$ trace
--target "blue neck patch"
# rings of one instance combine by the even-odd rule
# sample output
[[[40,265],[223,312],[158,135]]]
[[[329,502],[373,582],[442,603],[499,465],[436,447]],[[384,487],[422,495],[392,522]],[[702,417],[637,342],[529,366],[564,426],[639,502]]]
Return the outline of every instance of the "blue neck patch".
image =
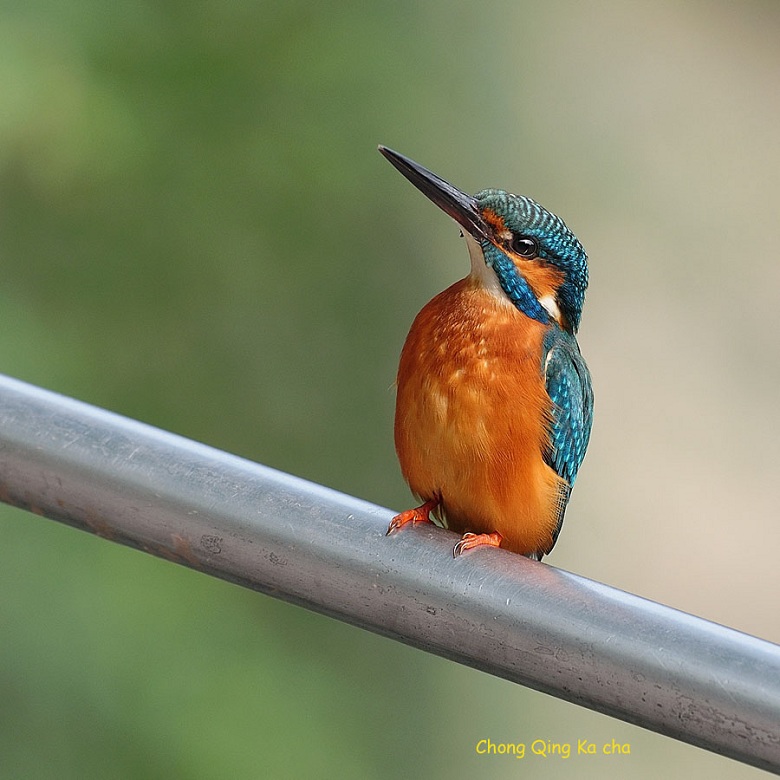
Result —
[[[489,241],[483,240],[481,244],[486,263],[495,271],[501,287],[512,302],[519,310],[527,316],[544,324],[550,324],[549,314],[541,305],[525,279],[517,270],[512,260]]]

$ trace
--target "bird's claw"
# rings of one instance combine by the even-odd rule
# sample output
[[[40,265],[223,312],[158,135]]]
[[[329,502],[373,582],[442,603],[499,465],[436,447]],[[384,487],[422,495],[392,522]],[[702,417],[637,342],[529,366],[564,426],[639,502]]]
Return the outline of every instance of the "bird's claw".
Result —
[[[430,523],[430,512],[438,506],[438,500],[433,499],[418,507],[404,511],[393,517],[389,525],[386,535],[390,535],[410,523],[426,522]]]
[[[499,547],[503,537],[498,532],[494,532],[485,534],[478,534],[467,532],[455,546],[453,550],[453,557],[456,558],[468,551],[477,547],[488,546]]]

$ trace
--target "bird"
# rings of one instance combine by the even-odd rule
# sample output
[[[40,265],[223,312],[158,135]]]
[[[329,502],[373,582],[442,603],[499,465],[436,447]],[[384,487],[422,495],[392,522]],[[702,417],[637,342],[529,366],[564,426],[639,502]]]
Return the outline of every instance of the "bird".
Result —
[[[401,353],[396,383],[395,446],[403,477],[422,505],[394,516],[387,530],[387,536],[410,524],[435,521],[462,536],[452,551],[455,557],[480,547],[500,547],[538,561],[553,549],[561,529],[569,499],[589,442],[593,417],[593,393],[590,374],[576,339],[588,282],[588,260],[582,245],[563,220],[529,197],[489,188],[470,196],[406,156],[380,145],[379,152],[405,177],[459,225],[470,255],[470,273],[429,301],[413,321]]]

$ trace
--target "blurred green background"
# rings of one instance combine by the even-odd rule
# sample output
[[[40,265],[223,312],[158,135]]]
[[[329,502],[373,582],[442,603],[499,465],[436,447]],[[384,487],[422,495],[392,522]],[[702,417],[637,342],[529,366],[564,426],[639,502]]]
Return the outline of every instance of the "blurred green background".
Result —
[[[780,9],[776,2],[600,2],[396,3],[129,0],[124,2],[0,2],[0,368],[9,374],[396,509],[411,505],[391,447],[396,359],[412,317],[428,298],[464,274],[469,264],[455,227],[376,154],[380,142],[406,153],[468,191],[494,185],[530,194],[566,219],[591,255],[591,285],[579,341],[593,373],[597,405],[593,439],[560,540],[549,563],[780,642],[777,501],[780,266],[778,262]],[[0,774],[1,778],[517,777],[658,777],[758,777],[749,768],[28,514],[2,507],[3,564],[0,568]],[[474,747],[483,736],[498,741],[630,742],[631,756],[560,759],[477,757]]]

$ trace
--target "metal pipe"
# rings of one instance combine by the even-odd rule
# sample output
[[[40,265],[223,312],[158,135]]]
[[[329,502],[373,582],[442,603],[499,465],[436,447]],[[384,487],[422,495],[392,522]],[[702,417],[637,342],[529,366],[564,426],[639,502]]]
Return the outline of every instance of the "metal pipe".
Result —
[[[780,647],[547,565],[496,549],[483,549],[453,560],[453,535],[438,528],[417,526],[385,538],[391,511],[42,389],[0,375],[0,500],[279,598],[287,600],[490,673],[764,769],[780,773]]]

